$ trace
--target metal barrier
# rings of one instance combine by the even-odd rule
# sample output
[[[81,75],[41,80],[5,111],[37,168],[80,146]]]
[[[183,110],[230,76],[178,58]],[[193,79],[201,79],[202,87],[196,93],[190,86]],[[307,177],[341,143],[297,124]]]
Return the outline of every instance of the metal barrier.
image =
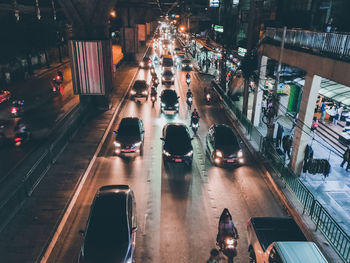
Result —
[[[268,142],[264,136],[260,133],[242,113],[233,102],[218,85],[215,85],[216,90],[246,130],[247,135],[257,143],[259,151],[264,154],[267,160],[276,171],[278,175],[282,178],[288,188],[299,201],[303,208],[303,214],[309,215],[312,220],[316,225],[316,231],[319,229],[345,263],[350,263],[350,238],[320,203],[315,198],[305,185],[299,179],[285,164],[284,153],[283,155],[277,151],[272,142]]]
[[[314,32],[305,30],[293,29],[288,29],[286,33],[285,44],[294,47],[305,49],[309,51],[316,52],[327,55],[332,56],[346,60],[350,60],[350,35],[346,34],[336,33]],[[283,28],[275,28],[267,27],[264,35],[267,39],[271,39],[275,41],[281,42],[283,33]]]

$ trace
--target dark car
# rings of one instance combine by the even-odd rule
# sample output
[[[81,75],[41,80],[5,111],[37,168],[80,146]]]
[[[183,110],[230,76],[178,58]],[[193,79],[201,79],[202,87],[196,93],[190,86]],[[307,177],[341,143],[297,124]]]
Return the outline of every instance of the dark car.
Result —
[[[115,154],[130,155],[138,154],[142,155],[143,153],[144,134],[145,134],[144,126],[142,120],[138,118],[128,117],[122,119],[119,125],[118,130],[113,133],[117,135],[114,142],[115,148]]]
[[[167,83],[174,84],[175,78],[174,79],[174,74],[171,70],[167,70],[163,72],[162,77],[162,84],[165,83]]]
[[[192,65],[191,61],[188,59],[182,59],[181,64],[181,69],[187,71],[191,71],[193,66]]]
[[[244,157],[243,152],[234,132],[233,132],[232,128],[224,124],[216,124],[211,126],[206,137],[206,149],[209,156],[211,160],[215,165],[232,164],[244,164]]]
[[[136,80],[130,92],[131,95],[135,100],[145,98],[147,101],[148,95],[148,85],[145,80]]]
[[[108,185],[100,188],[97,192],[91,206],[90,212],[85,231],[81,231],[84,237],[84,241],[81,250],[79,258],[80,263],[86,262],[93,263],[98,262],[111,263],[132,262],[135,248],[136,232],[137,228],[136,215],[136,209],[135,198],[132,190],[126,185]]]
[[[149,57],[145,56],[140,63],[140,67],[143,68],[151,68],[152,66],[152,61]]]
[[[184,124],[178,123],[170,123],[165,125],[163,129],[163,137],[161,138],[163,141],[163,160],[178,163],[184,163],[190,166],[192,165],[193,153],[193,148],[191,142],[192,139],[189,133],[188,129]]]
[[[167,89],[165,90],[163,90],[160,97],[161,99],[161,112],[165,113],[166,114],[174,115],[174,114],[179,112],[179,105],[178,98],[179,98],[175,90]]]

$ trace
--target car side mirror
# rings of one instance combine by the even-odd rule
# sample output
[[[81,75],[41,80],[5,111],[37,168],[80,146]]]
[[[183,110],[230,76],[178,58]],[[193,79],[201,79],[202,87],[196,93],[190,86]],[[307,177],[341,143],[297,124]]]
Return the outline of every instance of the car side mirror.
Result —
[[[138,229],[138,227],[134,227],[131,229],[131,233],[136,233],[136,232]]]
[[[83,230],[79,230],[79,232],[78,232],[80,236],[85,237],[85,231]]]
[[[164,141],[164,138],[162,137],[161,136],[160,140]]]

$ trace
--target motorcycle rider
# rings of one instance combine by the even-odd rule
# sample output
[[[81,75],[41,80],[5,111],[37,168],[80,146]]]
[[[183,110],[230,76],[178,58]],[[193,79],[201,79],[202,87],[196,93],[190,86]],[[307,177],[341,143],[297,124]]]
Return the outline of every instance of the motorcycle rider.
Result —
[[[155,87],[153,86],[151,89],[151,96],[155,96],[153,97],[157,98],[157,91]]]
[[[233,220],[232,222],[232,217],[228,209],[226,208],[225,208],[222,213],[220,217],[218,228],[217,241],[220,245],[224,240],[225,236],[231,236],[237,239],[239,237],[237,228],[235,226]]]
[[[193,123],[194,118],[195,119],[198,119],[199,121],[200,116],[199,118],[199,114],[196,109],[194,109],[191,115],[191,127]]]
[[[27,128],[25,124],[20,120],[19,120],[15,126],[14,129],[15,134],[17,134],[23,137],[24,138],[28,135]]]
[[[193,94],[190,88],[188,88],[186,95],[187,99],[188,99],[193,97]]]

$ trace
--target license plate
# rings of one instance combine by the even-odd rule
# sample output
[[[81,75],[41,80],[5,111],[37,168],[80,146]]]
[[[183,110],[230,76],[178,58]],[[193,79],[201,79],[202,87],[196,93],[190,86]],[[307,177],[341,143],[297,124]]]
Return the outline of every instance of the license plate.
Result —
[[[173,161],[178,162],[182,162],[182,159],[177,158],[173,158]]]
[[[232,159],[227,159],[226,161],[229,163],[233,163],[235,161]]]
[[[166,110],[165,109],[164,113],[169,115],[173,115],[176,113],[174,111]]]
[[[131,153],[129,152],[134,152],[134,150],[132,149],[123,149],[122,152]]]

